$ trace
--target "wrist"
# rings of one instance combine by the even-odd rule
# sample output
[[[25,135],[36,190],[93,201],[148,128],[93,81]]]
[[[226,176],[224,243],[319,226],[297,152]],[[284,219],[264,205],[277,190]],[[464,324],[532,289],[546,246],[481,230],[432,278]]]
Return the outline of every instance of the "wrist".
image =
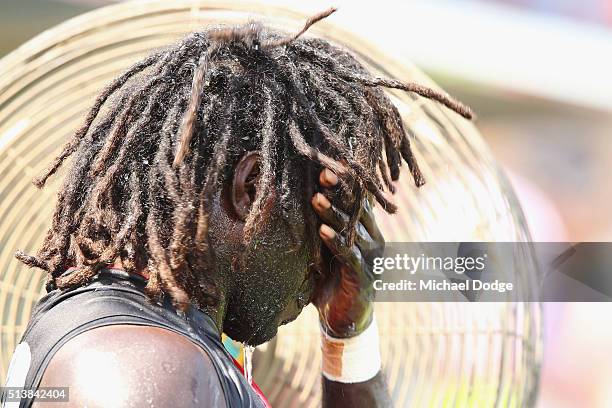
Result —
[[[325,378],[332,381],[343,383],[355,383],[368,381],[377,375],[381,368],[381,361],[378,331],[376,320],[372,313],[369,325],[360,333],[352,337],[346,338],[340,338],[334,337],[325,331],[325,327],[321,326],[321,338],[323,361],[322,373]]]
[[[373,306],[371,302],[365,302],[357,307],[353,307],[348,310],[327,305],[323,308],[319,309],[319,319],[322,331],[329,336],[336,338],[349,338],[354,337],[362,333],[371,325],[374,314]]]

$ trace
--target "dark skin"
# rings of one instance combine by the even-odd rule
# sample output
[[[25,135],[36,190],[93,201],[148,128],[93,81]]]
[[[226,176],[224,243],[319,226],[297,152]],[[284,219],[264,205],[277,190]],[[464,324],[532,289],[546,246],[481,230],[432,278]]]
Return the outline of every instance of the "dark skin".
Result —
[[[384,248],[384,239],[375,222],[370,202],[366,203],[358,225],[355,246],[348,247],[341,232],[347,227],[348,216],[331,203],[327,197],[338,182],[337,176],[326,168],[320,173],[319,183],[324,193],[316,193],[312,200],[313,207],[323,222],[319,230],[320,236],[332,256],[327,262],[329,268],[328,273],[330,277],[316,292],[313,301],[318,310],[322,327],[333,337],[342,338],[351,337],[359,334],[368,327],[373,317],[372,298],[372,274],[369,268],[372,257],[381,255]],[[381,370],[375,377],[366,382],[349,384],[336,382],[323,377],[323,407],[388,407],[392,405],[384,375]]]
[[[273,224],[261,231],[258,249],[239,267],[234,260],[241,246],[244,223],[254,197],[259,159],[258,154],[248,153],[235,166],[233,180],[220,190],[210,209],[209,225],[216,258],[215,272],[222,290],[220,305],[203,310],[215,321],[219,331],[223,330],[236,340],[255,345],[260,344],[274,337],[279,326],[295,319],[310,299],[317,306],[323,328],[333,337],[351,337],[363,331],[371,321],[370,277],[367,266],[368,258],[379,251],[384,244],[369,207],[361,217],[356,244],[348,249],[341,234],[348,217],[332,205],[327,197],[339,181],[330,170],[322,170],[319,181],[323,192],[313,196],[312,205],[322,221],[319,233],[328,250],[326,279],[316,285],[308,268],[311,258],[303,243],[283,235],[286,231]],[[134,406],[215,407],[225,406],[221,388],[210,360],[204,351],[184,337],[164,329],[135,326],[116,325],[91,330],[70,340],[55,354],[43,376],[41,386],[70,386],[70,402],[57,407],[108,406],[109,395],[116,393]],[[380,372],[372,379],[363,383],[345,384],[323,379],[323,407],[387,407],[391,404],[384,376]],[[96,359],[104,361],[104,369],[91,369],[97,365],[87,363]],[[295,222],[303,222],[303,216],[296,211]],[[274,208],[274,193],[270,198],[270,206]],[[87,392],[106,388],[107,392]],[[243,305],[257,305],[248,309]]]

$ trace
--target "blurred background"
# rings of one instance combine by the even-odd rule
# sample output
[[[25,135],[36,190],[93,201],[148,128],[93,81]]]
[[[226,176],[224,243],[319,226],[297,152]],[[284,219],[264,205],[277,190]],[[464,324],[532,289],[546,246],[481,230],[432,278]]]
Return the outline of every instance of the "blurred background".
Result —
[[[612,198],[612,79],[612,2],[608,0],[577,0],[401,1],[379,0],[372,2],[331,1],[312,0],[308,2],[269,0],[265,3],[288,6],[309,14],[334,4],[341,9],[329,21],[366,38],[385,38],[385,51],[392,55],[403,55],[413,61],[450,93],[472,106],[478,115],[477,126],[514,185],[530,226],[533,238],[538,241],[612,241],[612,218],[609,211]],[[612,304],[545,303],[545,347],[539,407],[612,407],[612,366],[609,362],[612,343]],[[69,18],[112,2],[103,0],[0,0],[0,57],[39,33]]]

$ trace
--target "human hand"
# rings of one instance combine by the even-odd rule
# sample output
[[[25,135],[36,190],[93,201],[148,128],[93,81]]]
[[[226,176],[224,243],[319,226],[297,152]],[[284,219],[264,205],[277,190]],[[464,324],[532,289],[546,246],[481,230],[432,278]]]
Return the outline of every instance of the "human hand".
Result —
[[[373,316],[372,302],[373,298],[373,289],[372,284],[374,277],[372,270],[373,259],[383,254],[385,244],[384,239],[375,221],[373,213],[373,204],[366,199],[356,229],[355,245],[349,246],[346,240],[349,216],[332,204],[326,196],[338,183],[338,177],[327,168],[320,173],[319,181],[324,193],[316,193],[312,199],[312,206],[323,222],[319,230],[319,234],[328,250],[324,258],[324,271],[326,275],[317,286],[313,302],[317,308],[322,326],[328,335],[338,338],[353,337],[363,332],[371,323]]]

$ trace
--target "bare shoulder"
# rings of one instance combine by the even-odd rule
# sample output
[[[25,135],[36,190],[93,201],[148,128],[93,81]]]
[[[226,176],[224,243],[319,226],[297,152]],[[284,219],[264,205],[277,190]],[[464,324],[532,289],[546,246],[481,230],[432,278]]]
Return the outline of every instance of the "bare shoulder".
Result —
[[[169,330],[154,327],[118,325],[93,329],[70,340],[56,353],[45,371],[40,386],[68,386],[70,403],[65,406],[134,407],[226,407],[222,387],[210,357],[196,345],[184,337]]]

